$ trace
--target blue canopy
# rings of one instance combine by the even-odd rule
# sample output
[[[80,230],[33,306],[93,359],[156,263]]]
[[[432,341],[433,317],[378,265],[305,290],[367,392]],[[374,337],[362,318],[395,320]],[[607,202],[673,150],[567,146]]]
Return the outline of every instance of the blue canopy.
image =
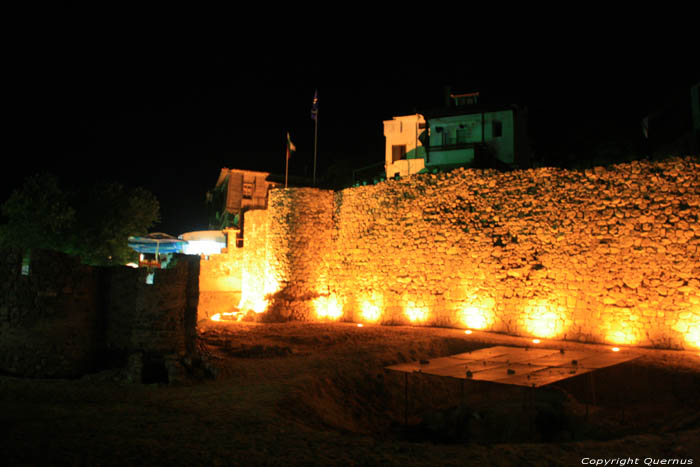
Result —
[[[144,236],[130,236],[128,239],[128,246],[136,251],[140,253],[159,253],[182,253],[188,242],[163,233],[154,233]]]

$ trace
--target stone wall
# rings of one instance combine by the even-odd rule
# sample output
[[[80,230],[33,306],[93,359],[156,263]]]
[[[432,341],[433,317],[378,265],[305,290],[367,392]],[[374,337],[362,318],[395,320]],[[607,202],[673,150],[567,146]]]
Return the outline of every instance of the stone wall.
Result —
[[[246,253],[263,273],[243,277],[242,290],[261,290],[260,281],[267,282],[269,313],[292,319],[340,319],[391,324],[424,324],[485,329],[519,335],[675,348],[700,346],[700,165],[691,157],[660,162],[641,161],[579,172],[547,168],[508,172],[460,169],[444,174],[428,174],[335,192],[312,189],[271,190],[269,209],[246,219],[246,229],[259,222],[268,226],[264,247],[259,240]]]
[[[98,312],[99,306],[100,275],[98,270],[81,264],[77,259],[52,251],[33,251],[30,276],[21,275],[22,255],[17,251],[3,251],[0,255],[0,371],[29,376],[77,376],[93,368],[99,353],[101,333],[105,317]]]
[[[184,354],[194,346],[194,342],[187,339],[196,323],[199,274],[199,257],[182,255],[177,257],[175,266],[170,269],[155,270],[153,284],[146,284],[147,269],[142,268],[136,269],[124,267],[111,269],[104,272],[110,275],[106,302],[107,314],[106,345],[108,349],[120,350],[131,353],[136,351],[163,355],[176,354]],[[186,322],[191,329],[186,332]]]
[[[165,372],[176,366],[166,367],[166,360],[180,359],[195,352],[195,340],[199,275],[199,257],[180,256],[174,269],[156,270],[153,285],[146,284],[146,270],[124,267],[100,268],[83,265],[75,258],[51,251],[36,250],[32,252],[30,275],[21,275],[22,256],[17,252],[2,252],[0,264],[0,371],[18,375],[44,377],[75,377],[111,364],[124,364],[138,354],[138,366],[143,364],[143,358],[159,360]]]
[[[228,313],[236,310],[241,300],[242,267],[244,258],[244,250],[236,246],[236,230],[230,230],[227,235],[227,248],[224,254],[211,255],[203,258],[200,264],[200,270],[198,315],[200,319],[207,319],[218,313]]]

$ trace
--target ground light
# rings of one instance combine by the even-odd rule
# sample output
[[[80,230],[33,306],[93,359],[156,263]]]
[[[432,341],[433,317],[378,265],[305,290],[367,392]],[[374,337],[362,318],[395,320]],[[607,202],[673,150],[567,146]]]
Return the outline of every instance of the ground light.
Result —
[[[469,335],[472,334],[472,330],[465,330],[465,334]]]
[[[614,352],[619,352],[620,350],[621,349],[617,347],[613,347],[611,350]]]
[[[363,324],[362,323],[358,323],[357,326],[358,327],[363,327]]]
[[[224,312],[222,313],[218,313],[210,317],[210,320],[214,321],[231,320],[231,318],[236,318],[238,315],[237,321],[240,321],[241,314],[238,312]]]
[[[534,339],[531,341],[535,344],[539,344],[541,342],[540,339]]]

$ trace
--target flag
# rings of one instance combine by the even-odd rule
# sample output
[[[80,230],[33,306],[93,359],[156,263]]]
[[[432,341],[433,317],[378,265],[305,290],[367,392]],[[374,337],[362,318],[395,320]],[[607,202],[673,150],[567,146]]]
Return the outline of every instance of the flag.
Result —
[[[317,120],[318,108],[318,93],[316,89],[314,96],[312,104],[311,117],[313,120]]]
[[[288,131],[287,133],[287,152],[286,156],[289,160],[291,153],[296,151],[296,147],[295,146],[291,141],[290,136]]]

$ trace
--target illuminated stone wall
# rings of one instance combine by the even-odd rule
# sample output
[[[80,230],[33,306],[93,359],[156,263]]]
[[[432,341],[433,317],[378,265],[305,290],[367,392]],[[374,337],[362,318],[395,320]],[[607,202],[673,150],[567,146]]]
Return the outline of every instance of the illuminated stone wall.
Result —
[[[333,227],[334,196],[332,191],[308,188],[304,189],[271,190],[267,213],[268,217],[267,253],[266,257],[268,270],[266,292],[276,292],[269,311],[275,317],[286,319],[311,319],[315,317],[313,299],[327,300],[330,295],[330,287],[329,273],[335,258],[334,252]]]
[[[424,324],[486,329],[510,334],[623,344],[674,347],[700,347],[700,165],[692,159],[674,159],[663,162],[637,162],[579,172],[545,168],[506,173],[461,169],[445,174],[428,174],[335,192],[312,189],[271,190],[269,209],[246,219],[246,227],[263,222],[267,230],[264,254],[246,252],[262,273],[242,279],[242,289],[257,287],[264,276],[266,292],[277,292],[269,312],[291,319],[339,319],[390,324]]]
[[[237,230],[229,230],[227,236],[227,252],[223,254],[212,255],[202,259],[200,263],[200,273],[198,315],[198,319],[207,319],[218,313],[227,313],[236,310],[241,300],[241,290],[242,270],[244,258],[244,249],[236,247],[235,234]]]

